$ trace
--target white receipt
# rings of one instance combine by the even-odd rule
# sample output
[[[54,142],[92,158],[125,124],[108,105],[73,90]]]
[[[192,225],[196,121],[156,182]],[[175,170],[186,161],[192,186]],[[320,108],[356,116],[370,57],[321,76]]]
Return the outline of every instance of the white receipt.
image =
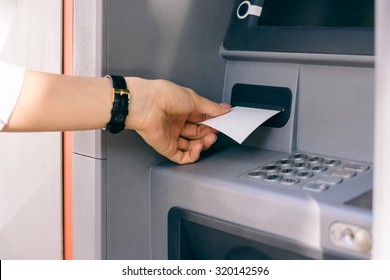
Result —
[[[228,136],[240,144],[259,126],[264,122],[276,114],[280,112],[280,111],[242,107],[237,106],[232,108],[230,112],[224,115],[220,116],[199,123],[212,127]]]

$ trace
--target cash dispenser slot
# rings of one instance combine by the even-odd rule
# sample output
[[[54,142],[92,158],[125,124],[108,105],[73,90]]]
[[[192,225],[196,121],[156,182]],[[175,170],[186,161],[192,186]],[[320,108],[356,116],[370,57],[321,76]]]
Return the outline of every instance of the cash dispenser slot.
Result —
[[[292,92],[289,88],[285,87],[268,86],[264,85],[258,85],[237,83],[232,87],[231,102],[231,106],[239,106],[280,111],[280,112],[262,124],[262,126],[280,128],[284,126],[288,121],[290,117],[292,100]]]

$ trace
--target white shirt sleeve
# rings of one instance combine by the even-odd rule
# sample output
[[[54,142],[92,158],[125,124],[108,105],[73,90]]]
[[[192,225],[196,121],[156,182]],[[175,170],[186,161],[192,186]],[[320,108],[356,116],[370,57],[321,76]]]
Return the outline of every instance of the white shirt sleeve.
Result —
[[[25,73],[25,69],[22,67],[14,65],[0,61],[0,131],[6,125],[14,109],[18,99],[23,84]]]

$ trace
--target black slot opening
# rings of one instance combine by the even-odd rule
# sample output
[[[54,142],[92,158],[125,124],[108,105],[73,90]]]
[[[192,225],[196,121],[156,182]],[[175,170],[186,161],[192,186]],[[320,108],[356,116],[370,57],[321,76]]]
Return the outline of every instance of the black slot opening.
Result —
[[[290,89],[286,87],[280,87],[260,85],[244,84],[239,83],[234,85],[232,89],[231,102],[231,106],[238,106],[274,110],[282,111],[262,124],[262,126],[280,128],[284,126],[289,120],[291,111],[292,93]]]

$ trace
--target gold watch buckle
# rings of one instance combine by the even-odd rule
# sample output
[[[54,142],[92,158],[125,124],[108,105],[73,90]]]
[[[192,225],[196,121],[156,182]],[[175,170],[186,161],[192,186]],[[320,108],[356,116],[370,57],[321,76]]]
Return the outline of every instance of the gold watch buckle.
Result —
[[[130,93],[131,92],[127,89],[125,89],[113,88],[112,102],[114,102],[115,98],[115,94],[120,94],[121,96],[125,94],[129,95]]]

